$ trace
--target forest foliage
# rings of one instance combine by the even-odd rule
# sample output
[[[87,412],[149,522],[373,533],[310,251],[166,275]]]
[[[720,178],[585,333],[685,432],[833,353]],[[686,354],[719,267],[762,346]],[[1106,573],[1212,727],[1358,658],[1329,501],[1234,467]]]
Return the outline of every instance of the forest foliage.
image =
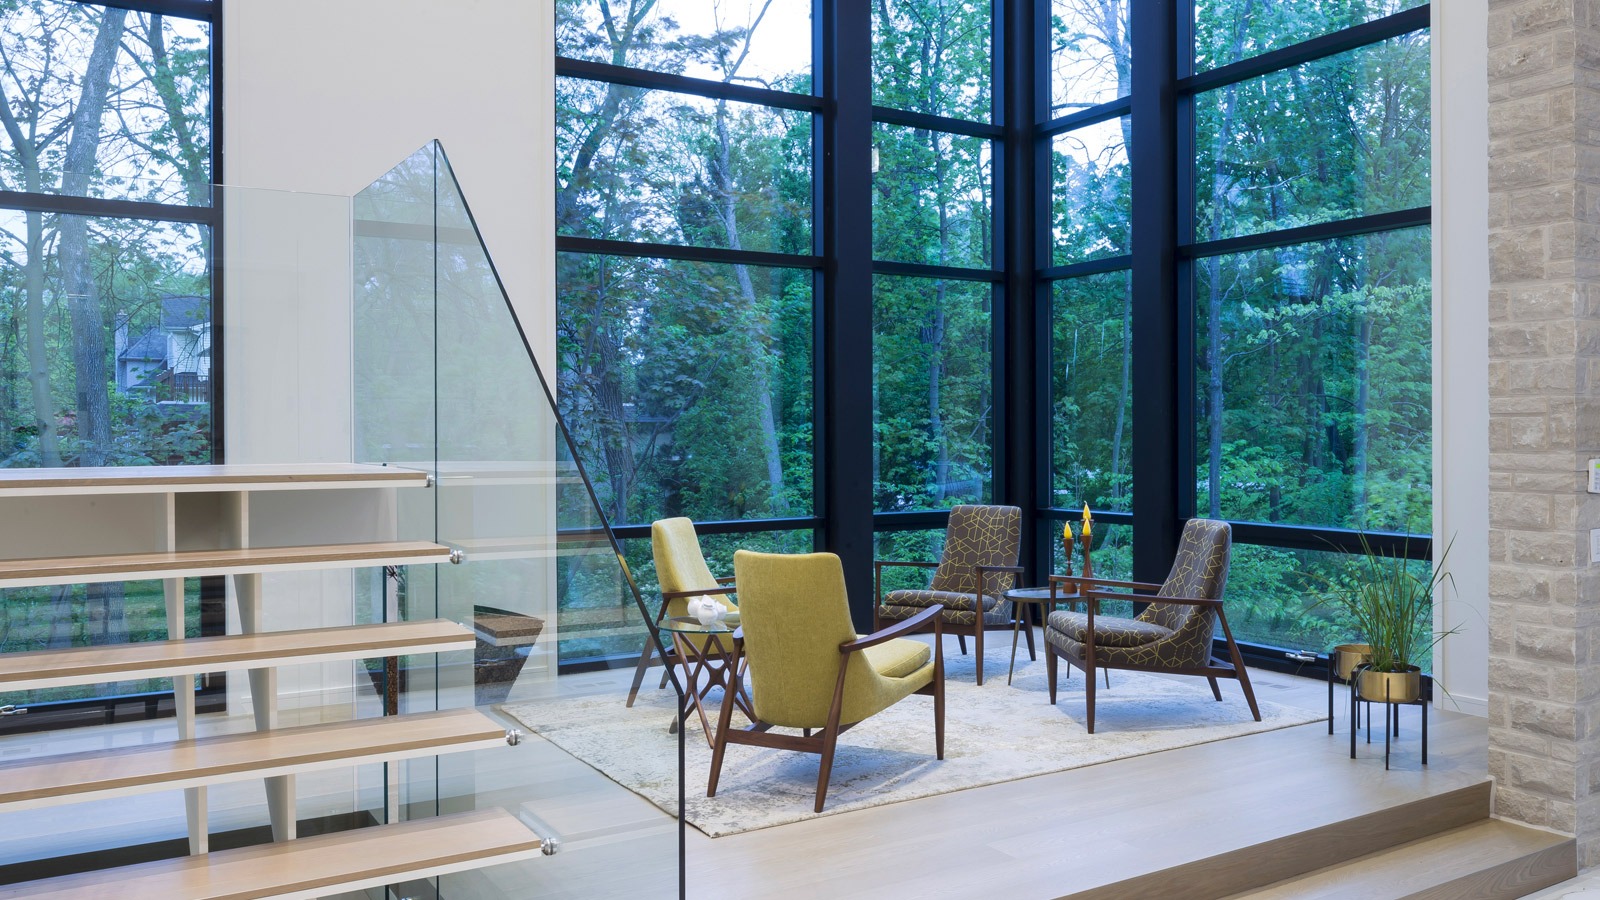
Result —
[[[1196,488],[1199,514],[1246,521],[1420,533],[1431,532],[1431,236],[1421,228],[1197,259],[1192,265]],[[562,404],[614,522],[645,522],[668,514],[725,520],[803,514],[812,510],[812,279],[809,272],[564,253],[558,273]],[[1195,96],[1192,221],[1182,227],[1197,243],[1428,205],[1430,192],[1430,39],[1425,29]],[[558,233],[628,241],[812,253],[813,121],[803,114],[564,77],[558,84]],[[993,496],[992,313],[995,297],[989,283],[878,275],[873,285],[875,438],[871,453],[878,511],[934,509]],[[1052,506],[1131,510],[1134,315],[1128,269],[1054,281],[1049,291]],[[771,34],[805,13],[795,0],[558,0],[558,53],[572,57],[804,93],[811,88],[810,54]],[[993,264],[993,146],[986,140],[879,122],[873,131],[873,250],[875,259],[985,269]],[[991,5],[975,0],[873,0],[873,104],[987,123],[993,118]],[[1051,264],[1129,257],[1131,121],[1126,116],[1067,132],[1051,140]],[[1229,594],[1237,629],[1252,641],[1318,647],[1341,635],[1344,624],[1307,610],[1314,585],[1347,576],[1348,562],[1338,554],[1241,546]],[[1067,115],[1131,92],[1130,0],[1052,0],[1049,116]],[[1194,27],[1196,70],[1220,66],[1400,11],[1411,0],[1322,0],[1282,5],[1246,0],[1199,0]],[[1104,528],[1097,547],[1103,571],[1127,568],[1129,528]],[[938,534],[880,535],[891,555],[936,555]]]

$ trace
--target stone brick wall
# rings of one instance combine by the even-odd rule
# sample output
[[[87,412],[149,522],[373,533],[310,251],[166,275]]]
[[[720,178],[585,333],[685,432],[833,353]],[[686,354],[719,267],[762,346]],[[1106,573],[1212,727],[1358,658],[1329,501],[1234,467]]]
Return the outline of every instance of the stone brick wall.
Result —
[[[1489,0],[1489,246],[1491,271],[1489,360],[1490,422],[1490,773],[1496,778],[1495,808],[1499,816],[1577,835],[1581,866],[1600,865],[1600,567],[1590,568],[1588,530],[1600,526],[1600,497],[1585,492],[1585,461],[1600,456],[1600,0]]]

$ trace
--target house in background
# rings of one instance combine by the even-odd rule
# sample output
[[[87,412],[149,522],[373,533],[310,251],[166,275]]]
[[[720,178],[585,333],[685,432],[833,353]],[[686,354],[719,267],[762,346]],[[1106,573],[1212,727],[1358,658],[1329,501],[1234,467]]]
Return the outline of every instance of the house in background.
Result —
[[[202,296],[162,297],[159,324],[130,340],[130,316],[124,312],[118,314],[115,333],[116,389],[121,394],[145,393],[153,395],[158,402],[187,403],[205,403],[210,401],[211,342],[210,301]]]

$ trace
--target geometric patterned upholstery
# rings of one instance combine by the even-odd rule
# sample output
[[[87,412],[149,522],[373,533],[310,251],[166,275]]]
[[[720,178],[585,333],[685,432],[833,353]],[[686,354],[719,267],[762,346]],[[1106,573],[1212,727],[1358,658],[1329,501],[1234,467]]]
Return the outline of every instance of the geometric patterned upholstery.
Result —
[[[1096,615],[1094,649],[1099,664],[1179,669],[1205,666],[1211,657],[1216,626],[1215,609],[1202,606],[1153,602],[1135,619]],[[1157,596],[1220,599],[1226,587],[1231,551],[1231,529],[1227,523],[1193,518],[1185,526],[1173,565]],[[1045,640],[1071,657],[1082,658],[1087,618],[1082,614],[1058,611],[1049,617]]]
[[[935,604],[944,604],[943,620],[950,624],[971,625],[977,622],[976,601],[978,587],[975,566],[1016,566],[1020,551],[1020,509],[1012,506],[961,505],[951,509],[939,565],[927,590],[898,590],[887,593],[877,613],[881,620],[896,621],[908,618]],[[1008,626],[1011,621],[1010,602],[1001,600],[1003,593],[1015,585],[1013,573],[987,573],[982,600],[984,624]]]

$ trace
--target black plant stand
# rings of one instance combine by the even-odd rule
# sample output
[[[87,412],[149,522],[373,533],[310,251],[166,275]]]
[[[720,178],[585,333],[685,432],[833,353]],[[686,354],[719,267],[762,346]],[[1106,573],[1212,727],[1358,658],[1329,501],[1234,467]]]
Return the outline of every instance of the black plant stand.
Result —
[[[1327,656],[1328,706],[1328,732],[1330,736],[1335,733],[1334,716],[1334,689],[1335,683],[1342,683],[1348,685],[1353,696],[1355,689],[1353,677],[1347,681],[1338,677],[1336,665],[1337,652],[1329,652]],[[1352,730],[1359,728],[1361,720],[1360,709],[1352,702],[1352,715],[1351,724]],[[1370,702],[1367,702],[1367,713],[1370,718]]]
[[[1387,698],[1366,698],[1360,694],[1358,674],[1365,666],[1358,666],[1352,673],[1350,684],[1352,724],[1350,759],[1356,759],[1356,739],[1357,727],[1355,719],[1358,702],[1369,702],[1369,710],[1366,719],[1366,731],[1367,743],[1371,744],[1371,722],[1370,703],[1377,702],[1385,705],[1385,770],[1390,769],[1391,751],[1391,739],[1399,736],[1400,706],[1421,706],[1421,765],[1427,766],[1428,730],[1428,712],[1429,702],[1424,696],[1414,700],[1396,701]]]

